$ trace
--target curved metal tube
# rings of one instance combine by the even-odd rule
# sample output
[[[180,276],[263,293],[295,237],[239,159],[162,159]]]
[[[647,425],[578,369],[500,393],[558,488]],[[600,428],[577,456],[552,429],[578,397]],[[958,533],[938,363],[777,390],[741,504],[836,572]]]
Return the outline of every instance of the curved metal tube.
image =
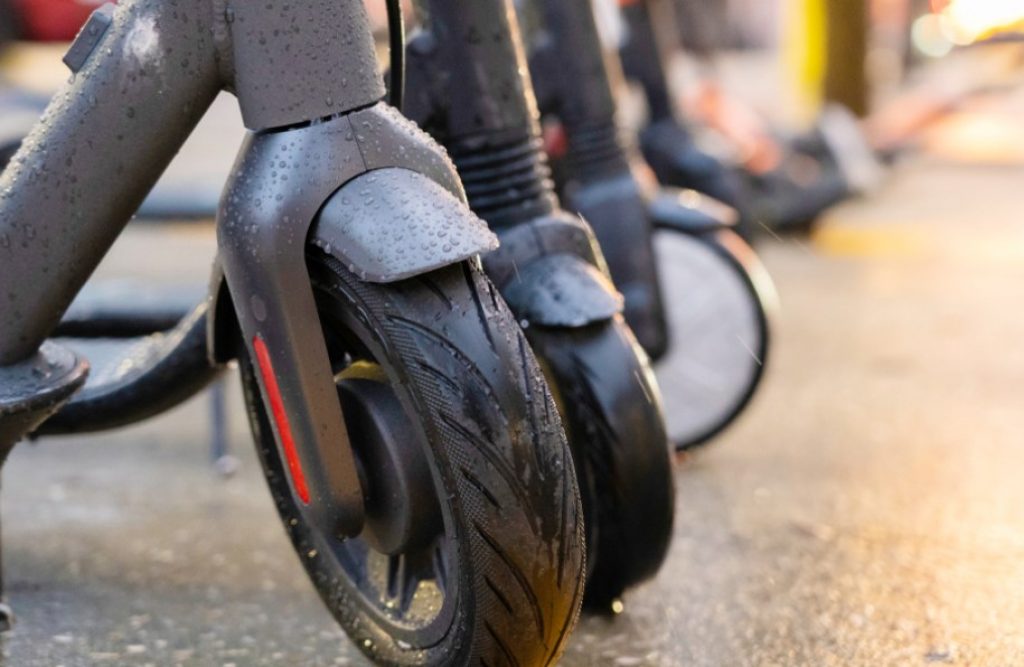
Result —
[[[195,394],[216,377],[221,369],[209,363],[206,344],[206,322],[208,306],[205,302],[198,306],[170,332],[153,334],[134,346],[109,371],[96,373],[89,378],[84,388],[38,429],[37,433],[43,435],[75,433],[111,429],[140,421],[177,405]]]

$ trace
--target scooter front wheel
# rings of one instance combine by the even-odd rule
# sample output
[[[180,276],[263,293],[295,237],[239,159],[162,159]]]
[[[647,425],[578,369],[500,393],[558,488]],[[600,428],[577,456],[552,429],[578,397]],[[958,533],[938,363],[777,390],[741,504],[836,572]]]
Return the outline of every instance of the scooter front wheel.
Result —
[[[621,316],[577,329],[530,326],[526,334],[545,369],[563,417],[582,488],[589,560],[593,567],[588,579],[585,606],[598,611],[608,610],[627,588],[655,574],[662,563],[671,540],[674,511],[674,486],[671,457],[659,392],[647,357]]]
[[[476,264],[464,263],[388,285],[363,283],[336,261],[314,251],[308,258],[322,324],[366,500],[366,524],[360,536],[344,540],[312,529],[292,491],[261,400],[251,362],[243,355],[242,372],[251,423],[271,492],[290,538],[323,601],[361,651],[378,663],[393,665],[544,665],[556,662],[576,621],[582,599],[584,562],[582,511],[571,458],[555,407],[539,369],[513,317]]]

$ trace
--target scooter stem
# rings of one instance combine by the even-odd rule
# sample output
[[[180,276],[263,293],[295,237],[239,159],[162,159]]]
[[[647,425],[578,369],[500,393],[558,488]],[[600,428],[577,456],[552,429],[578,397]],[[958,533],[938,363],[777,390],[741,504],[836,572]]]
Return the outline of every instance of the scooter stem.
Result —
[[[541,147],[538,109],[530,79],[525,74],[527,66],[517,25],[508,0],[429,0],[431,38],[437,63],[444,72],[444,83],[436,93],[444,100],[444,123],[430,129],[447,147],[462,179],[471,208],[494,228],[504,228],[552,214],[557,206],[546,158]],[[434,65],[421,58],[415,61],[421,72]]]

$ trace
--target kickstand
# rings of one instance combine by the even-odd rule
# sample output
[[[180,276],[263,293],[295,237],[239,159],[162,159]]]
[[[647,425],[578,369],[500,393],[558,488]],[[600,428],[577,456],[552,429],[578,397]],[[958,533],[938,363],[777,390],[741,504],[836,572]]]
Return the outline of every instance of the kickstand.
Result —
[[[235,474],[240,466],[239,461],[230,451],[225,405],[225,391],[223,379],[216,379],[211,386],[209,403],[210,407],[211,446],[211,459],[214,469],[221,477],[228,478]]]

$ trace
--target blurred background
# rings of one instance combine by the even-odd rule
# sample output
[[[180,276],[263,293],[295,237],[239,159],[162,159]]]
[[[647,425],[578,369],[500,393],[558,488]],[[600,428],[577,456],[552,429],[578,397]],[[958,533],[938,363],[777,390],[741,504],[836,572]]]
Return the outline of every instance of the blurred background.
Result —
[[[1024,665],[1024,483],[1024,314],[1024,0],[652,0],[659,47],[671,86],[671,102],[701,149],[744,176],[753,213],[747,234],[773,278],[780,298],[767,381],[746,414],[708,449],[678,457],[676,535],[668,562],[658,577],[630,594],[619,617],[583,619],[563,665]],[[0,639],[4,665],[323,665],[364,663],[320,605],[280,527],[255,460],[234,376],[208,393],[147,424],[102,436],[49,439],[18,446],[4,472],[4,555],[8,594],[20,622]],[[203,295],[215,247],[211,214],[243,133],[234,100],[223,95],[95,276],[139,299],[151,289],[172,289],[186,299]],[[60,56],[96,3],[85,0],[0,0],[0,162],[9,158],[54,91],[69,76]],[[638,82],[628,79],[620,89],[621,123],[635,134],[651,112]],[[601,0],[597,16],[610,50],[618,45],[623,28],[617,5]],[[658,368],[670,417],[675,397],[671,364]],[[370,0],[369,8],[381,30],[381,54],[386,59],[384,3]],[[666,285],[669,301],[690,298]]]

